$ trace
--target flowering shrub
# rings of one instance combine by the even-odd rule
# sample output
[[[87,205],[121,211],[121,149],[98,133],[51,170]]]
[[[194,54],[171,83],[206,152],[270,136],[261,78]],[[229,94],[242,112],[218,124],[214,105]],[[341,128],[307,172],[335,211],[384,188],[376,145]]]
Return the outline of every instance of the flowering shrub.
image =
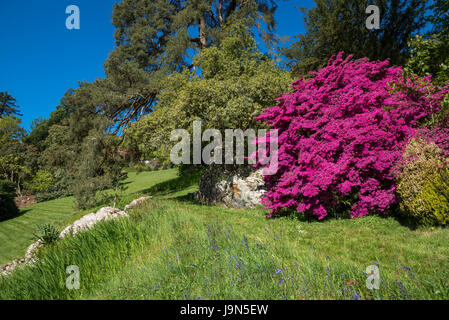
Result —
[[[344,60],[341,53],[331,58],[327,66],[313,73],[313,78],[306,80],[302,78],[292,84],[292,92],[278,98],[279,104],[264,111],[257,119],[278,130],[279,156],[278,172],[265,178],[268,190],[262,201],[266,207],[272,209],[270,216],[284,208],[295,208],[299,212],[309,212],[323,219],[328,214],[328,210],[338,205],[339,198],[352,199],[350,217],[360,217],[372,213],[385,213],[396,201],[396,166],[409,139],[415,135],[418,128],[429,121],[431,115],[438,112],[442,99],[449,90],[432,85],[429,78],[405,77],[401,67],[388,67],[389,61],[370,62],[366,59],[353,60],[351,55]]]

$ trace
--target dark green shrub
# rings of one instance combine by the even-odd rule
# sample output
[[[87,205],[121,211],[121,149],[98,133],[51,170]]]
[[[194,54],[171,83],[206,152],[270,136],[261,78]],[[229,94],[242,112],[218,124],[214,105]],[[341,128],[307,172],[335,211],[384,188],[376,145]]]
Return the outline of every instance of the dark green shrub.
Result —
[[[15,185],[8,181],[0,180],[0,221],[6,220],[15,216],[19,213],[19,211],[14,201],[15,195]]]
[[[67,190],[66,192],[62,191],[56,191],[54,192],[44,193],[40,193],[36,194],[35,198],[34,198],[36,203],[48,201],[65,197],[71,196],[73,194],[70,194]]]

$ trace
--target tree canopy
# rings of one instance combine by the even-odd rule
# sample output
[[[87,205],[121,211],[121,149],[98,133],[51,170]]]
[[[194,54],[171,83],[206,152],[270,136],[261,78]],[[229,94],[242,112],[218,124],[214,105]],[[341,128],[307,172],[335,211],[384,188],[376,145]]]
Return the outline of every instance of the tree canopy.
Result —
[[[290,60],[295,75],[303,75],[312,70],[325,66],[331,56],[342,51],[348,54],[353,54],[355,58],[367,57],[372,60],[384,60],[388,58],[393,65],[404,65],[408,48],[407,44],[410,36],[421,29],[425,24],[426,1],[418,0],[381,0],[374,2],[380,8],[380,29],[367,30],[365,23],[368,17],[366,13],[367,1],[363,0],[315,0],[316,6],[310,9],[300,8],[305,15],[306,34],[297,36],[298,41],[283,51]]]
[[[172,130],[177,129],[184,129],[191,130],[193,121],[202,120],[202,129],[214,128],[223,132],[229,128],[238,128],[244,130],[248,128],[258,129],[261,125],[253,118],[264,109],[273,105],[280,92],[286,91],[292,79],[287,71],[281,69],[274,60],[266,57],[258,50],[253,36],[247,28],[241,25],[234,25],[227,28],[227,36],[221,41],[220,45],[211,46],[201,51],[196,57],[193,64],[197,68],[201,70],[201,74],[197,74],[192,70],[172,74],[164,84],[165,89],[161,92],[160,97],[153,113],[132,124],[127,131],[127,144],[137,146],[146,156],[155,157],[167,161],[172,144],[168,139]]]
[[[161,83],[166,75],[193,67],[192,55],[209,46],[219,44],[224,35],[224,26],[237,22],[250,26],[259,26],[264,23],[268,28],[259,28],[261,37],[268,43],[273,42],[274,38],[273,32],[275,25],[274,14],[277,7],[274,0],[211,0],[175,1],[157,0],[153,1],[143,0],[125,0],[114,5],[112,21],[116,28],[115,35],[116,47],[109,56],[104,65],[106,77],[91,84],[90,90],[95,91],[92,95],[100,109],[111,119],[117,122],[117,129],[132,120],[151,111],[162,89]]]
[[[18,110],[19,107],[16,104],[16,99],[12,96],[6,91],[4,92],[0,92],[0,118],[7,117],[5,116],[15,115],[20,116],[22,115]]]

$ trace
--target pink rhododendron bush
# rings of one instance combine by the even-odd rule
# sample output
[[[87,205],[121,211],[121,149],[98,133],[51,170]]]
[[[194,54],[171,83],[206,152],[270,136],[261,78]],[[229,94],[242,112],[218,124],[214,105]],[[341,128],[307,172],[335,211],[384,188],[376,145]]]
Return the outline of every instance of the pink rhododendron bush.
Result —
[[[276,174],[265,176],[268,190],[262,201],[266,207],[272,209],[270,216],[284,208],[294,208],[300,213],[311,213],[322,219],[334,208],[339,207],[342,201],[349,202],[350,216],[354,218],[376,213],[386,213],[396,202],[396,180],[398,163],[410,138],[416,135],[439,110],[441,102],[448,90],[432,85],[429,77],[422,79],[404,77],[402,67],[389,67],[389,61],[370,62],[366,59],[353,60],[351,56],[343,60],[341,53],[332,58],[326,67],[314,73],[312,78],[306,80],[302,78],[292,84],[292,92],[278,98],[279,104],[266,110],[256,118],[274,129],[278,129],[279,163]]]

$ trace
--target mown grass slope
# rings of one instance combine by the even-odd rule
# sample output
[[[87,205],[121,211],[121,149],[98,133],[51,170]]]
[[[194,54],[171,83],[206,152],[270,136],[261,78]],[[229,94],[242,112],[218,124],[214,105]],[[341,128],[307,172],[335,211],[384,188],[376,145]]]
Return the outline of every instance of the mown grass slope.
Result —
[[[69,224],[83,215],[94,211],[99,208],[82,211],[77,211],[74,207],[74,197],[68,197],[40,203],[23,208],[19,216],[6,221],[0,222],[0,265],[5,263],[15,258],[23,257],[26,249],[33,241],[33,235],[38,224],[52,223],[61,228]],[[158,171],[135,173],[137,172],[129,172],[124,196],[120,204],[123,206],[131,201],[156,184],[174,179],[178,173],[175,169]]]
[[[267,220],[263,209],[240,210],[198,205],[181,196],[173,199],[169,190],[178,177],[152,187],[151,191],[163,196],[156,197],[134,211],[130,217],[99,224],[91,231],[64,240],[42,250],[38,264],[20,269],[11,276],[0,279],[0,299],[359,299],[449,299],[449,230],[442,228],[419,228],[413,231],[393,218],[369,217],[355,220],[343,219],[330,219],[320,222],[285,217]],[[66,285],[66,267],[70,265],[78,265],[80,272],[80,290],[67,290]],[[376,264],[380,270],[380,290],[369,290],[366,286],[366,267]],[[186,194],[175,187],[177,195]],[[190,189],[185,182],[185,190]]]

